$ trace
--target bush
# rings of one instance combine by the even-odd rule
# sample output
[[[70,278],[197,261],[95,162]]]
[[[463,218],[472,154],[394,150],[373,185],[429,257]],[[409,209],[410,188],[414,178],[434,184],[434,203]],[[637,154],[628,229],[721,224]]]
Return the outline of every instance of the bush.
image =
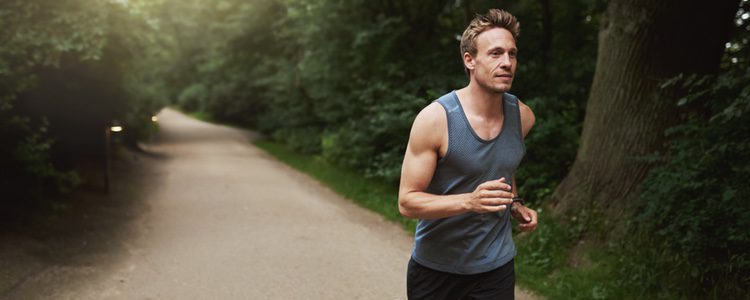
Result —
[[[678,77],[665,85],[680,85],[691,90],[689,95],[679,100],[677,106],[682,109],[685,123],[667,130],[668,146],[665,152],[655,156],[660,165],[652,170],[643,184],[630,233],[634,238],[626,244],[629,256],[642,258],[635,264],[625,264],[623,278],[645,279],[650,290],[657,293],[667,291],[680,298],[738,299],[747,296],[747,288],[750,284],[750,215],[750,147],[750,132],[746,129],[750,121],[750,66],[734,65],[717,77]],[[642,287],[643,281],[624,283]],[[646,248],[653,251],[642,251]]]
[[[203,109],[203,105],[204,99],[208,98],[207,90],[204,85],[200,83],[195,83],[182,90],[178,97],[177,102],[180,108],[189,111],[198,111]]]
[[[0,27],[9,29],[2,34],[3,44],[0,48],[0,148],[0,163],[2,170],[0,185],[9,197],[3,197],[3,205],[36,200],[42,195],[67,192],[80,181],[73,170],[81,160],[103,159],[104,131],[115,118],[122,121],[126,128],[145,128],[151,125],[150,116],[156,111],[155,104],[161,96],[138,83],[153,81],[136,67],[133,58],[145,52],[144,41],[150,38],[153,32],[141,14],[132,10],[125,4],[108,1],[89,2],[78,0],[52,1],[48,0],[32,1],[9,0],[0,2]],[[136,135],[145,130],[133,130]]]

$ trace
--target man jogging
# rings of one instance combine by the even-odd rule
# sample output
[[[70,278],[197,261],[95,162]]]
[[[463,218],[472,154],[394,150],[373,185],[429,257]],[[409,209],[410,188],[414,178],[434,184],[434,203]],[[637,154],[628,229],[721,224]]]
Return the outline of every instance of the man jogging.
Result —
[[[418,114],[413,124],[403,162],[399,196],[399,211],[406,217],[419,219],[416,231],[415,243],[407,274],[407,291],[409,299],[514,299],[515,276],[513,261],[516,251],[512,238],[511,218],[518,220],[520,231],[533,231],[537,224],[537,212],[524,206],[516,192],[515,171],[525,153],[524,138],[535,122],[532,110],[508,92],[512,85],[516,68],[516,39],[519,33],[519,25],[514,16],[504,10],[492,9],[487,14],[477,16],[463,33],[460,48],[469,84],[462,89],[448,93],[426,107]]]

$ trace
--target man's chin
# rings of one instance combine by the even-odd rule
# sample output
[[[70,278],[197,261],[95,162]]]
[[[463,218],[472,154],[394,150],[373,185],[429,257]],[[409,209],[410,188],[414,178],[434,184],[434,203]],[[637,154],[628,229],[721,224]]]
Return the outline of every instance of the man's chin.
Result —
[[[501,85],[493,86],[492,89],[493,92],[503,94],[501,93],[506,93],[510,90],[511,86],[510,84],[503,84]]]
[[[509,91],[511,87],[511,83],[487,82],[478,82],[479,86],[480,86],[485,90],[494,93],[498,94],[502,94],[507,92]]]

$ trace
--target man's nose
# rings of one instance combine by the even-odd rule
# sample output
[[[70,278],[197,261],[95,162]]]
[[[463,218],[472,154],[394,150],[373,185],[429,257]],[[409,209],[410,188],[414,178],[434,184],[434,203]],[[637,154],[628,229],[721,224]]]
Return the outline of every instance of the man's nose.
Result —
[[[511,66],[511,59],[509,54],[508,53],[504,53],[500,58],[500,67],[505,68],[510,68]]]

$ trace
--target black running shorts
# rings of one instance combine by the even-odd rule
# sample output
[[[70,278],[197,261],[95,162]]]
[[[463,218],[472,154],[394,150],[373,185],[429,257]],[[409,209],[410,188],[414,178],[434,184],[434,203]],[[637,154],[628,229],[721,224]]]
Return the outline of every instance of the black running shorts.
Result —
[[[410,259],[407,272],[407,291],[408,299],[414,300],[423,299],[435,300],[440,299],[452,300],[461,299],[493,299],[510,300],[514,299],[515,274],[513,260],[494,270],[477,274],[465,275],[442,272],[425,267]]]

